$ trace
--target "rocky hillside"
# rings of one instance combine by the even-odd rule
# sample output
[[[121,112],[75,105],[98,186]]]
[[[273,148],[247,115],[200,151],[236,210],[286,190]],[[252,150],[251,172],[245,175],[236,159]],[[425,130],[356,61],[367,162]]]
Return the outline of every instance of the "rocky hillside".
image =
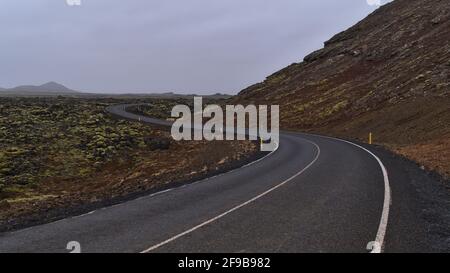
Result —
[[[379,9],[351,28],[336,35],[324,43],[324,47],[306,56],[302,62],[293,64],[268,77],[264,82],[253,85],[244,90],[235,98],[236,102],[279,104],[281,109],[281,123],[284,128],[291,128],[362,139],[367,139],[368,132],[373,132],[377,143],[383,144],[442,173],[450,175],[450,0],[395,0]]]

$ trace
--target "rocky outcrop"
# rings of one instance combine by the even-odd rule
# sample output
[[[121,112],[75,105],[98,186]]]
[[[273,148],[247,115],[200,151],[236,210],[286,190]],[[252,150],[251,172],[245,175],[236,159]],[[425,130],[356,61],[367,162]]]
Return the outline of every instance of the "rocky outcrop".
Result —
[[[283,127],[336,134],[365,139],[369,130],[375,132],[379,142],[407,145],[436,140],[437,131],[444,135],[450,131],[450,0],[396,0],[381,7],[354,26],[336,35],[324,43],[324,47],[306,56],[302,62],[293,64],[268,77],[265,81],[245,89],[235,98],[235,102],[246,103],[279,104],[281,111],[280,121]]]

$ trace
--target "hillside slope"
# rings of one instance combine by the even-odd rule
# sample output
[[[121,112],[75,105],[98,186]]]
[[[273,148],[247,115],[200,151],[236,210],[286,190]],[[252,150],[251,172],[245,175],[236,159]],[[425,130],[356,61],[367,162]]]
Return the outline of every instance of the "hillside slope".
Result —
[[[450,6],[449,0],[396,0],[380,8],[353,27],[336,35],[326,42],[324,48],[314,52],[305,57],[303,62],[293,64],[268,77],[265,81],[246,88],[235,98],[235,102],[267,104],[279,104],[281,111],[280,120],[282,127],[335,135],[366,140],[369,132],[374,132],[375,141],[388,147],[446,175],[450,175]]]

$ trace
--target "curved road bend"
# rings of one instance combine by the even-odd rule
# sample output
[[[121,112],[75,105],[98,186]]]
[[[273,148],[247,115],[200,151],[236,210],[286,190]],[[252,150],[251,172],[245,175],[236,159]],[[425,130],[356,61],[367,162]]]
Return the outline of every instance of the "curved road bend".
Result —
[[[69,241],[79,241],[82,252],[367,252],[366,245],[380,235],[379,229],[385,203],[385,180],[379,162],[365,150],[340,140],[298,133],[281,133],[279,149],[258,162],[209,179],[98,210],[84,215],[65,219],[51,223],[0,235],[0,252],[68,252],[65,247]],[[107,108],[112,114],[153,124],[168,125],[168,122],[127,113],[123,105]]]

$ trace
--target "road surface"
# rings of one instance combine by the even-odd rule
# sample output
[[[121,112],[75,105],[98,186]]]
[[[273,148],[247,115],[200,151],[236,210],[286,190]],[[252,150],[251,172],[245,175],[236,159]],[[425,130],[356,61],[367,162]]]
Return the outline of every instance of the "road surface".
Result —
[[[391,191],[390,184],[407,182],[392,181],[388,168],[380,158],[365,148],[343,140],[299,133],[282,132],[278,149],[256,162],[221,175],[91,212],[87,214],[0,235],[0,252],[68,252],[66,245],[73,240],[80,243],[82,252],[240,252],[359,252],[368,253],[367,244],[376,240],[375,251],[380,251],[379,244],[383,244],[383,251],[430,251],[424,228],[415,212],[415,205],[408,206],[404,209],[395,207],[396,193]],[[122,105],[108,108],[111,113],[128,119],[168,126],[168,122],[127,113]],[[403,201],[406,197],[398,198]]]

